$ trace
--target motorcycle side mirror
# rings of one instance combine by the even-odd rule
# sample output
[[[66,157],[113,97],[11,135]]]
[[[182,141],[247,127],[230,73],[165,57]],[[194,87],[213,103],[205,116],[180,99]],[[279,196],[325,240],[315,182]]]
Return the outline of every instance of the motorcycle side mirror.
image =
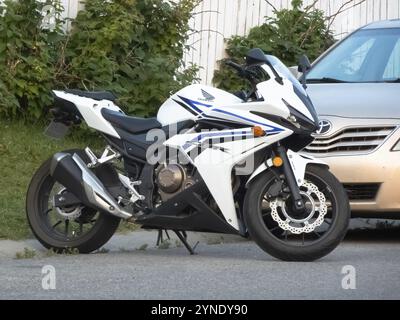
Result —
[[[311,68],[311,64],[307,55],[304,54],[300,57],[298,67],[298,72],[300,72],[304,74],[308,72]]]
[[[246,61],[247,65],[251,65],[265,63],[267,62],[267,59],[264,52],[260,49],[258,48],[254,48],[249,51],[246,56]]]

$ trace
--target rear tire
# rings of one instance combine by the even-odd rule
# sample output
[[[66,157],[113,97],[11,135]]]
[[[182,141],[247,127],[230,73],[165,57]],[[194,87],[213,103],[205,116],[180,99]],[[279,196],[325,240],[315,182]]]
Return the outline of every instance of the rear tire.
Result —
[[[100,248],[112,237],[119,225],[120,219],[109,214],[102,212],[96,213],[96,211],[86,207],[81,210],[85,210],[91,214],[96,214],[97,218],[90,230],[80,236],[74,237],[69,237],[68,233],[64,236],[49,225],[48,218],[48,199],[55,182],[50,175],[50,168],[51,158],[44,162],[34,175],[30,183],[27,194],[26,203],[26,212],[29,224],[32,231],[35,236],[45,248],[52,249],[57,252],[62,252],[67,249],[75,249],[82,253],[89,253]],[[64,152],[73,154],[75,151],[83,160],[88,161],[86,154],[80,150],[69,150]]]
[[[262,212],[262,203],[265,194],[265,190],[269,183],[275,179],[275,175],[270,172],[258,176],[251,184],[247,192],[244,203],[244,219],[249,233],[251,237],[264,251],[277,258],[286,261],[312,261],[320,258],[326,255],[336,248],[343,239],[347,231],[350,217],[350,209],[347,195],[342,185],[329,171],[325,166],[307,166],[306,177],[316,177],[325,183],[329,191],[331,197],[332,206],[336,212],[332,214],[331,225],[322,237],[304,246],[304,237],[303,240],[303,245],[295,245],[289,242],[285,242],[276,235],[276,226],[274,231],[267,222],[266,224]]]

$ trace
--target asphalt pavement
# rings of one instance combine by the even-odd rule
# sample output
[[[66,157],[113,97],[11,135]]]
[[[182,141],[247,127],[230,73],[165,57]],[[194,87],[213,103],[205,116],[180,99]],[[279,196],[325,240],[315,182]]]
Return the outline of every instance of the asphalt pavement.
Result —
[[[0,299],[204,299],[400,299],[400,231],[388,233],[364,231],[351,233],[349,237],[332,253],[320,260],[308,263],[291,263],[278,261],[261,250],[252,242],[236,237],[189,233],[189,239],[192,243],[200,241],[196,249],[197,254],[192,256],[182,247],[174,236],[163,249],[155,247],[156,232],[138,231],[130,234],[114,236],[104,249],[96,253],[87,255],[50,255],[34,240],[22,242],[0,241]],[[15,259],[15,251],[21,251],[25,246],[34,250],[36,256],[32,258]]]

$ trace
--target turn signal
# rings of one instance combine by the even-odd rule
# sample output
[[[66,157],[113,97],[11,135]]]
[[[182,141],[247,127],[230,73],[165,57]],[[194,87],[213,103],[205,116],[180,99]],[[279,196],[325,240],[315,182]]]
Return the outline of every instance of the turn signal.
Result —
[[[259,126],[254,126],[252,129],[253,135],[256,137],[260,137],[265,136],[265,131]]]
[[[277,167],[281,167],[283,165],[283,161],[281,157],[276,156],[276,158],[275,156],[272,160],[274,166]]]

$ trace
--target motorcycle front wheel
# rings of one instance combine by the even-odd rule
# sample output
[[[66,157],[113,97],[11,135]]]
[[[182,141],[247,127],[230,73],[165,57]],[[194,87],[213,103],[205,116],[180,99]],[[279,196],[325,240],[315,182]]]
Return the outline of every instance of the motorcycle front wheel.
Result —
[[[347,195],[342,185],[329,171],[326,166],[307,166],[304,182],[300,189],[306,208],[303,212],[297,212],[292,209],[290,195],[287,189],[283,188],[283,192],[276,196],[271,197],[269,190],[273,190],[273,185],[279,182],[283,177],[279,177],[270,171],[260,175],[249,186],[244,203],[244,219],[251,238],[267,253],[279,259],[286,261],[313,261],[326,255],[336,248],[343,239],[347,231],[350,218],[350,209]]]

